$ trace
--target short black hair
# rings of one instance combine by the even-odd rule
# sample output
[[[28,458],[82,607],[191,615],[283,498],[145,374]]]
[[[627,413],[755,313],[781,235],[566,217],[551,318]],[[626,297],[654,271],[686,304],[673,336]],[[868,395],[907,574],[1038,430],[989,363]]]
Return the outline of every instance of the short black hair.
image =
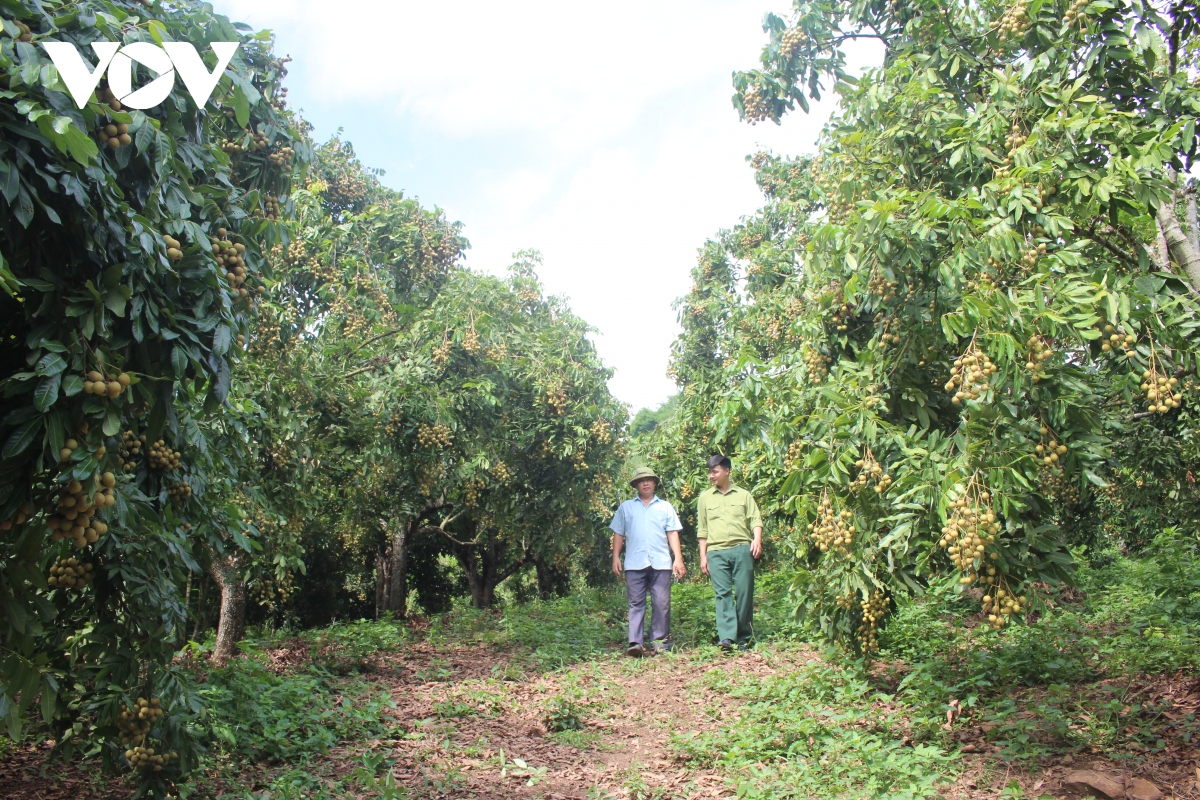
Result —
[[[714,454],[707,460],[707,467],[710,469],[719,466],[723,467],[727,469],[731,469],[731,461],[727,456],[719,454]]]

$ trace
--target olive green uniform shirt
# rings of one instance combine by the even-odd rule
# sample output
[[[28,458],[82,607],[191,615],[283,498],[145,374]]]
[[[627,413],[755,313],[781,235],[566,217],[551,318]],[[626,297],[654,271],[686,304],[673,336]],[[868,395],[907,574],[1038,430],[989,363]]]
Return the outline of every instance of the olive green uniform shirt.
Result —
[[[753,542],[753,529],[763,525],[759,507],[749,492],[742,488],[731,484],[728,492],[722,495],[714,486],[699,494],[697,512],[697,538],[707,540],[708,551],[727,549]]]

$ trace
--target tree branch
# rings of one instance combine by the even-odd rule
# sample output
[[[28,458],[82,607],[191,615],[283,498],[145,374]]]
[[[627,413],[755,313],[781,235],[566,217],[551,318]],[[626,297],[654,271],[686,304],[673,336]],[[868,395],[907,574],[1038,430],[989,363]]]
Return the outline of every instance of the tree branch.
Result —
[[[533,559],[533,551],[530,549],[526,549],[520,559],[511,564],[503,571],[498,574],[495,581],[497,585],[504,580],[514,574]]]

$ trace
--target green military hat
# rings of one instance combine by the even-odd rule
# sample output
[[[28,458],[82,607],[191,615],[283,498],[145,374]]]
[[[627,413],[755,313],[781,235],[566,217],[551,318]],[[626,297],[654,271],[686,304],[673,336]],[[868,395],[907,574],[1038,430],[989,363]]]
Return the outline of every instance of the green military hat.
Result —
[[[630,479],[629,484],[635,488],[638,481],[645,478],[650,477],[655,479],[656,484],[661,483],[661,480],[650,467],[639,467],[633,474],[632,478]]]

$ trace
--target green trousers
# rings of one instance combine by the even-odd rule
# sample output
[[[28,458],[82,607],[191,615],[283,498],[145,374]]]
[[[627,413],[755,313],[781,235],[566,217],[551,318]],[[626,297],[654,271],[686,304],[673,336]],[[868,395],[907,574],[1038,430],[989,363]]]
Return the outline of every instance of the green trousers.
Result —
[[[749,543],[730,548],[707,552],[709,572],[715,596],[717,633],[719,640],[728,640],[742,645],[750,642],[753,634],[752,626],[754,581],[754,561]]]

